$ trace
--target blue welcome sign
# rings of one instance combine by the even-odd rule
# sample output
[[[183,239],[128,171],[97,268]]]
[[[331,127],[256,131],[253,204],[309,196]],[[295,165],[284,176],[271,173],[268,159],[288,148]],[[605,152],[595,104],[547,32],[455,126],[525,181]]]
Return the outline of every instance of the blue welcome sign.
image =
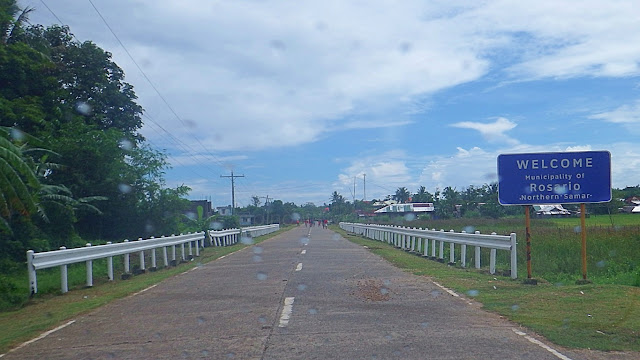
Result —
[[[515,154],[500,154],[497,160],[499,181],[498,186],[498,195],[499,203],[503,205],[559,204],[570,203],[588,203],[609,202],[611,198],[611,154],[607,151],[586,151],[578,152],[533,153]]]

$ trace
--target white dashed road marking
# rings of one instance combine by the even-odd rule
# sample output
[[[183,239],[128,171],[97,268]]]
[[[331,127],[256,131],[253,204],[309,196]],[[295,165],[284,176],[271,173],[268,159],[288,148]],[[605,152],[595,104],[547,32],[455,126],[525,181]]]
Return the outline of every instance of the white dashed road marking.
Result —
[[[291,315],[293,307],[294,299],[294,297],[287,297],[284,301],[284,305],[281,316],[279,322],[279,327],[285,327],[288,325]]]
[[[572,359],[560,353],[554,349],[536,339],[532,337],[527,335],[527,334],[516,329],[511,329],[518,335],[523,336],[529,341],[532,343],[537,345],[548,351],[560,359],[565,360],[572,360]]]
[[[302,263],[298,263],[297,267],[296,267],[295,271],[299,271],[302,270]]]
[[[302,255],[306,254],[306,250],[302,250],[301,253]]]

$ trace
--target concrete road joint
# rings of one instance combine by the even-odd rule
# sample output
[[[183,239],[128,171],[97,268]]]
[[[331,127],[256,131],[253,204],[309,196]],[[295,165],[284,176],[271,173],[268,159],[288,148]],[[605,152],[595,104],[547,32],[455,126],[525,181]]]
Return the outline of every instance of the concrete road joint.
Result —
[[[530,336],[525,333],[518,330],[512,327],[512,331],[518,335],[522,336],[529,341],[534,344],[535,344],[548,351],[560,359],[565,360],[572,360],[572,359],[560,353],[554,349],[545,344],[538,340]]]

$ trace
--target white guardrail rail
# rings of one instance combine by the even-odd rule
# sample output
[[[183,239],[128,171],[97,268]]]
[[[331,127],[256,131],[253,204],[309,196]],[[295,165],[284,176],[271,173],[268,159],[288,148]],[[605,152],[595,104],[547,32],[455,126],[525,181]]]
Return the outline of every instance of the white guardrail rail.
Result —
[[[449,242],[449,265],[456,265],[455,250],[455,244],[460,245],[460,261],[463,268],[467,266],[466,261],[467,245],[475,247],[474,262],[475,268],[480,269],[480,254],[481,248],[490,248],[490,273],[495,275],[496,250],[505,250],[510,252],[510,275],[512,279],[517,279],[517,271],[516,234],[512,232],[509,236],[492,234],[481,234],[477,231],[473,233],[455,233],[452,229],[448,232],[424,229],[410,228],[387,225],[347,223],[341,221],[340,226],[343,230],[372,239],[386,242],[404,250],[410,251],[437,260],[444,261],[444,244]],[[436,258],[436,243],[438,243],[438,255]],[[430,242],[431,255],[428,255]]]
[[[125,240],[121,243],[114,243],[108,242],[104,245],[92,246],[89,242],[85,247],[70,249],[63,247],[59,250],[36,253],[32,250],[27,251],[27,263],[31,295],[37,293],[37,280],[36,271],[59,266],[61,273],[61,291],[64,293],[68,292],[67,272],[67,265],[86,261],[86,286],[93,286],[93,260],[107,258],[107,265],[108,279],[113,280],[113,256],[124,255],[124,273],[121,278],[125,279],[131,276],[129,255],[133,253],[139,253],[139,272],[146,272],[145,251],[149,250],[151,255],[151,264],[150,271],[157,269],[156,250],[162,248],[162,258],[165,267],[177,265],[176,247],[180,245],[182,262],[193,258],[193,252],[195,247],[195,256],[200,256],[200,249],[205,247],[205,239],[212,246],[224,246],[236,244],[242,237],[256,237],[279,230],[279,224],[267,225],[217,231],[208,231],[205,238],[205,232],[191,233],[158,238],[140,239],[136,241]],[[171,251],[171,260],[169,260],[168,247]],[[189,250],[184,250],[186,244]]]

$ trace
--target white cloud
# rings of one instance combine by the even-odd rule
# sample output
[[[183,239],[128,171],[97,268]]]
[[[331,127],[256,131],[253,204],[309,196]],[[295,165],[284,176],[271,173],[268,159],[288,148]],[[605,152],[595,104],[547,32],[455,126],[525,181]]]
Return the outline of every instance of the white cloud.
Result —
[[[630,105],[626,104],[619,107],[611,111],[607,112],[603,112],[599,113],[589,116],[589,118],[594,119],[602,120],[613,123],[623,124],[627,124],[640,123],[640,100]]]
[[[459,128],[466,128],[476,130],[489,142],[504,142],[513,145],[517,144],[518,141],[506,135],[505,132],[509,131],[517,126],[517,124],[503,117],[499,117],[492,123],[469,122],[469,121],[451,124],[451,126]]]

